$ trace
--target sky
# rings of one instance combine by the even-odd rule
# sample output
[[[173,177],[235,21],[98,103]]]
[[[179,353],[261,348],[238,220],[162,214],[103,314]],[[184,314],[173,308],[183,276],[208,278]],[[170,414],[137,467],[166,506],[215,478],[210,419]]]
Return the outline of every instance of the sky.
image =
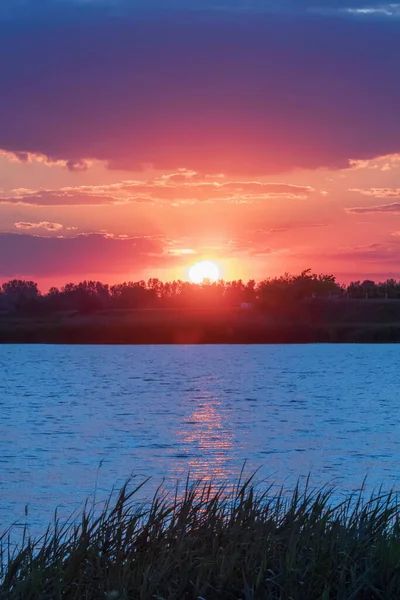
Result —
[[[111,283],[157,277],[164,280],[187,279],[189,266],[204,259],[218,263],[223,279],[261,279],[311,268],[317,272],[334,273],[339,280],[400,278],[400,4],[356,0],[0,0],[0,282],[15,277],[37,280],[42,289],[72,281],[96,279]]]

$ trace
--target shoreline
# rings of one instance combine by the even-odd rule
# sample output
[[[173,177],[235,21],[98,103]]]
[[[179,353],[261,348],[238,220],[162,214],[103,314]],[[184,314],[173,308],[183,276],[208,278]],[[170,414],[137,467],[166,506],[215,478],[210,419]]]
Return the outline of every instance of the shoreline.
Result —
[[[9,323],[6,327],[0,322],[0,344],[70,344],[93,345],[207,345],[226,344],[230,345],[291,344],[307,344],[400,343],[400,324],[386,325],[381,324],[321,325],[316,326],[293,323],[289,325],[264,325],[246,321],[242,325],[208,324],[197,325],[193,324],[147,324],[107,323],[97,324],[89,321],[78,324],[69,324],[31,321],[27,320],[16,324]]]
[[[322,343],[400,343],[400,301],[315,301],[289,306],[273,306],[262,309],[217,308],[191,309],[108,309],[86,311],[41,312],[28,314],[18,313],[0,313],[0,343],[77,344],[139,345],[146,344],[299,344]]]

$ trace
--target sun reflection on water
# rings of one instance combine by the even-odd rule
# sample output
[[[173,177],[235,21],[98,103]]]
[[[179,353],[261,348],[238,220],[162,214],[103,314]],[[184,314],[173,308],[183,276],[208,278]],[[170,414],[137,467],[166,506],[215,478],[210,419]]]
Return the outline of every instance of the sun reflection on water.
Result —
[[[199,398],[187,400],[195,403],[195,408],[183,421],[178,433],[178,437],[182,452],[188,457],[184,468],[181,472],[189,472],[192,479],[210,482],[216,487],[227,482],[233,483],[236,472],[233,455],[234,443],[234,433],[229,423],[229,417],[230,409],[223,405],[222,401],[214,396],[203,395]]]

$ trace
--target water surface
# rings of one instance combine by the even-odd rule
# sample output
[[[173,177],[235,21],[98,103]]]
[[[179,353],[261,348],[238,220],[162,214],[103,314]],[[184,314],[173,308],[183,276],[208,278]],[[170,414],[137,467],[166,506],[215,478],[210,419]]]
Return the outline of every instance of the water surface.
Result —
[[[104,495],[115,484],[119,485],[132,473],[140,477],[153,476],[147,488],[150,493],[165,477],[168,484],[190,472],[195,476],[233,483],[246,460],[248,471],[260,468],[259,475],[277,483],[291,483],[311,472],[313,484],[335,483],[343,493],[357,489],[366,475],[368,486],[397,487],[400,473],[400,403],[398,397],[400,346],[394,345],[177,346],[44,346],[12,345],[0,347],[0,530],[16,519],[23,524],[25,505],[29,508],[29,520],[33,528],[45,527],[58,504],[63,515],[72,512],[94,490],[99,462],[104,461],[97,477],[99,493]]]

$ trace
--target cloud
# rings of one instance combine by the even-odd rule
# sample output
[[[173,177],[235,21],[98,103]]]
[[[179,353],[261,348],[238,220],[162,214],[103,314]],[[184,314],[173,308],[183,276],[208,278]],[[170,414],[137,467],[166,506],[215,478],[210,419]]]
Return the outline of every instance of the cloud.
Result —
[[[364,169],[377,169],[381,171],[390,171],[394,169],[398,169],[400,165],[400,154],[393,154],[377,157],[373,159],[369,160],[351,160],[350,163],[351,168],[359,170]]]
[[[143,269],[151,266],[162,265],[167,261],[162,240],[155,237],[143,236],[132,238],[116,238],[109,235],[99,234],[90,234],[71,237],[44,237],[26,234],[0,233],[0,277],[13,277],[17,275],[35,277],[82,276],[86,277],[101,274],[126,273],[127,278],[132,277]],[[169,261],[173,260],[170,256]]]
[[[348,191],[360,193],[361,195],[370,196],[377,198],[400,198],[400,188],[373,188],[367,189],[353,188]]]
[[[261,249],[255,250],[252,253],[253,256],[258,256],[256,257],[265,256],[270,254],[274,251],[270,248],[269,247]]]
[[[309,222],[299,222],[285,223],[277,227],[272,228],[268,229],[261,228],[253,231],[254,234],[263,236],[264,235],[289,232],[295,230],[306,228],[330,227],[330,223],[315,221],[311,221]]]
[[[347,208],[346,211],[347,213],[358,214],[362,214],[385,213],[400,213],[400,202],[396,202],[390,204],[374,206],[364,207],[359,207]]]
[[[399,274],[398,268],[400,256],[400,241],[391,241],[393,242],[378,243],[349,247],[343,247],[333,251],[319,252],[317,258],[322,260],[331,262],[335,266],[335,270],[340,269],[340,263],[349,264],[354,271],[355,275],[362,273],[368,273],[368,277],[372,275],[371,267],[368,265],[374,265],[382,271],[377,277],[386,277],[394,274],[390,269],[397,269],[397,273]],[[292,253],[292,258],[310,261],[316,258],[316,253],[312,252],[306,253]]]
[[[279,183],[264,183],[256,181],[231,181],[225,182],[197,179],[193,181],[178,181],[174,175],[173,178],[163,178],[144,183],[136,182],[126,182],[120,185],[120,189],[130,193],[134,198],[141,197],[151,200],[190,200],[201,201],[214,200],[235,201],[241,199],[249,202],[277,198],[306,200],[308,195],[315,191],[311,186],[301,186]]]
[[[47,206],[101,205],[108,204],[120,204],[126,202],[118,197],[75,192],[70,192],[62,190],[46,190],[40,191],[20,189],[21,190],[13,190],[14,194],[0,197],[0,204],[13,204],[24,205]]]
[[[379,3],[381,4],[370,5],[372,4],[367,5],[357,8],[346,8],[345,10],[351,14],[373,16],[379,15],[390,16],[400,16],[400,4],[388,3]]]
[[[355,263],[381,263],[384,265],[393,263],[398,264],[400,257],[400,244],[397,242],[393,242],[389,243],[379,243],[356,247],[348,249],[340,250],[334,253],[324,255],[325,258],[329,258],[337,260],[350,261],[355,261]]]
[[[208,201],[219,200],[235,202],[240,200],[249,202],[273,199],[295,199],[304,200],[315,190],[309,186],[300,186],[280,183],[276,184],[253,181],[237,182],[231,181],[222,183],[206,176],[202,178],[197,174],[193,175],[183,172],[179,174],[166,175],[147,181],[123,181],[115,184],[72,187],[65,187],[58,190],[34,190],[22,188],[12,190],[8,196],[0,196],[0,204],[17,204],[42,206],[122,204],[131,202],[196,201]]]
[[[28,230],[33,229],[44,229],[48,231],[58,231],[63,229],[63,225],[59,223],[55,223],[44,221],[40,222],[17,222],[13,225],[18,229]]]
[[[79,172],[86,171],[91,165],[92,161],[81,159],[75,160],[71,159],[65,160],[53,160],[44,154],[36,153],[7,151],[3,149],[0,149],[0,157],[3,157],[7,159],[11,162],[18,162],[24,164],[40,163],[50,167],[56,166],[66,168],[73,172]]]
[[[198,253],[194,250],[189,248],[175,248],[171,249],[168,249],[165,253],[165,254],[175,256],[184,256],[197,254]]]
[[[229,255],[242,255],[250,258],[255,257],[260,257],[268,255],[286,252],[286,249],[276,249],[263,245],[263,242],[256,239],[249,240],[251,239],[237,237],[227,240],[218,240],[219,242],[218,250]]]
[[[9,58],[0,65],[2,92],[0,99],[0,148],[19,157],[44,156],[52,163],[63,161],[73,169],[84,167],[87,160],[103,160],[113,169],[138,170],[144,165],[174,171],[181,167],[205,173],[224,173],[236,177],[282,172],[292,169],[347,168],[350,160],[365,160],[400,152],[400,122],[397,115],[400,102],[400,79],[392,75],[400,69],[399,19],[334,18],[305,14],[311,9],[363,8],[380,3],[336,1],[248,2],[248,15],[235,13],[244,2],[152,2],[146,5],[154,10],[131,12],[138,3],[87,3],[67,17],[69,3],[35,1],[23,4],[24,19],[10,18],[0,24],[0,54]],[[188,8],[213,9],[224,4],[229,10],[193,14]],[[261,6],[273,11],[286,4],[285,14],[260,14]],[[163,6],[174,7],[175,11],[161,12]],[[3,15],[13,6],[7,2]]]
[[[345,208],[346,212],[351,214],[396,213],[400,213],[400,202],[394,202],[389,204],[359,207],[355,207]],[[371,188],[367,189],[353,188],[348,191],[360,193],[359,194],[376,198],[388,199],[395,198],[400,198],[400,188]]]
[[[53,18],[74,17],[81,16],[92,17],[99,12],[105,16],[128,16],[140,10],[155,11],[182,10],[191,11],[238,12],[242,14],[254,12],[290,13],[315,12],[337,12],[351,10],[356,14],[395,14],[398,4],[376,0],[243,0],[189,0],[53,0],[23,0],[19,2],[12,0],[2,0],[0,7],[0,17],[8,19],[22,17],[41,18],[45,15]]]

